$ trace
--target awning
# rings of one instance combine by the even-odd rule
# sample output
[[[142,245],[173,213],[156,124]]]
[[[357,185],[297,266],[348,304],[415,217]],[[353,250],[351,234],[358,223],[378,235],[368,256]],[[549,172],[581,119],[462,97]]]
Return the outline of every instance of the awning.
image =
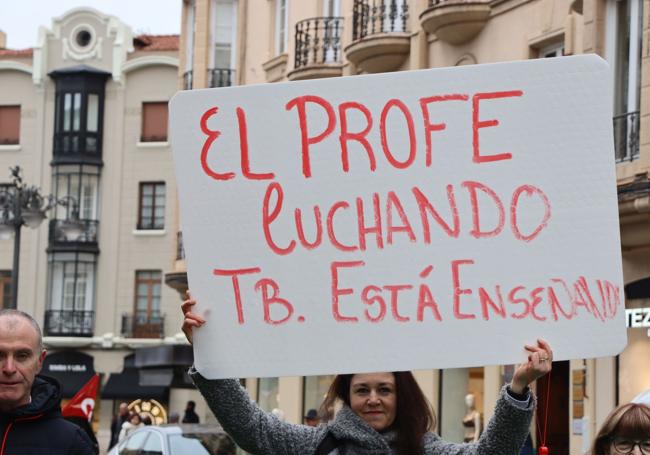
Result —
[[[44,361],[41,374],[51,377],[57,380],[61,387],[61,393],[63,398],[70,398],[76,394],[90,379],[95,374],[93,357],[82,352],[71,350],[66,350],[48,354]]]
[[[134,365],[135,354],[132,354],[124,358],[124,367],[122,373],[114,373],[110,374],[109,378],[101,393],[101,397],[105,399],[120,399],[124,400],[131,399],[149,399],[166,400],[169,392],[169,387],[165,386],[147,386],[141,385],[140,374],[139,370]]]
[[[150,347],[137,349],[135,355],[135,366],[142,368],[150,368],[181,366],[188,369],[193,363],[193,350],[192,346],[186,345],[165,345],[161,346]]]
[[[140,384],[151,386],[167,386],[177,388],[196,388],[187,373],[188,368],[193,364],[193,351],[192,346],[186,345],[164,345],[137,349],[135,353],[135,366],[139,367],[140,379]]]
[[[101,393],[102,399],[149,399],[166,400],[168,395],[169,388],[160,386],[141,386],[139,383],[139,374],[137,369],[133,368],[126,368],[120,373],[115,373],[110,375],[108,380]]]

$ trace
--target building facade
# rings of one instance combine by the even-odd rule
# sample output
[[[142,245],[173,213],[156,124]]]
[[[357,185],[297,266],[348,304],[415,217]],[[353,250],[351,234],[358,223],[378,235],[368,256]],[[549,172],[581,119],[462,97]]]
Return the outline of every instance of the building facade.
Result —
[[[552,377],[548,439],[551,453],[585,453],[600,424],[615,405],[629,400],[650,387],[650,333],[644,319],[650,305],[650,63],[648,59],[648,2],[639,0],[287,0],[184,0],[178,76],[183,89],[190,89],[264,83],[541,58],[596,52],[609,62],[612,73],[614,150],[616,165],[629,342],[623,353],[613,358],[583,359],[555,363]],[[417,372],[418,380],[440,416],[438,430],[445,439],[462,440],[465,393],[474,393],[485,423],[489,417],[501,386],[512,374],[513,366]],[[265,409],[281,408],[289,421],[299,422],[307,410],[318,406],[331,377],[250,378],[246,383],[250,393]],[[165,282],[182,293],[187,286],[183,259],[170,264]],[[540,409],[544,409],[546,397],[540,393]],[[546,391],[547,382],[541,380],[537,387]],[[535,423],[530,431],[537,438]]]
[[[48,219],[35,230],[23,226],[20,247],[18,308],[31,314],[42,324],[48,354],[44,372],[60,378],[65,398],[70,398],[95,371],[103,375],[102,399],[95,417],[103,449],[115,407],[120,402],[149,401],[143,407],[155,412],[154,421],[161,421],[169,411],[183,412],[186,400],[198,398],[182,369],[191,364],[191,349],[180,332],[181,317],[177,292],[164,285],[164,273],[176,257],[177,231],[175,177],[167,133],[167,103],[179,87],[178,36],[134,35],[129,26],[114,17],[89,8],[76,8],[52,20],[51,27],[38,29],[38,44],[31,50],[5,50],[6,37],[0,33],[0,183],[11,190],[10,167],[21,166],[24,182],[41,188],[42,194],[52,194],[58,204],[48,212]],[[13,237],[0,239],[0,303],[10,306]],[[75,224],[77,231],[65,230]]]

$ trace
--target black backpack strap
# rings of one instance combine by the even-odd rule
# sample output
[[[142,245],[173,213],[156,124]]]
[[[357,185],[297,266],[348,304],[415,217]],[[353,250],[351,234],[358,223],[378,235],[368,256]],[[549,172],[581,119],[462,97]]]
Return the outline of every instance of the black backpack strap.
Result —
[[[342,446],[343,442],[333,436],[331,432],[328,432],[325,437],[318,446],[316,450],[314,455],[327,455],[336,449]]]

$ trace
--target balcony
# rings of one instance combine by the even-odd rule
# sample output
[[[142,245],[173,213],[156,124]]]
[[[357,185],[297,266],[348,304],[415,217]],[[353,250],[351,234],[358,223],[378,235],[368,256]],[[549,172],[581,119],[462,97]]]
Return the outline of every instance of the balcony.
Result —
[[[233,81],[235,76],[235,70],[233,69],[213,68],[215,69],[209,69],[209,88],[222,87],[229,87],[233,85]]]
[[[459,45],[469,42],[482,30],[489,18],[491,11],[489,1],[473,0],[429,0],[428,8],[420,16],[420,22],[422,27],[427,33],[434,34],[441,40],[450,44]]]
[[[123,314],[122,317],[121,336],[128,338],[164,338],[164,315],[155,316],[144,313],[136,313],[134,314]]]
[[[85,164],[98,165],[102,165],[102,134],[97,132],[83,131],[59,131],[54,133],[52,165]]]
[[[191,90],[193,86],[193,74],[192,70],[188,70],[190,71],[186,71],[183,75],[183,90]]]
[[[185,262],[185,253],[183,245],[183,240],[182,233],[180,230],[177,234],[177,250],[176,259],[173,271],[165,274],[165,284],[174,289],[179,293],[181,299],[185,299],[186,292],[188,288],[187,274]]]
[[[45,336],[66,336],[89,337],[93,336],[94,328],[94,311],[60,310],[45,310],[44,331]]]
[[[318,17],[302,20],[296,24],[294,68],[288,75],[288,80],[301,80],[342,76],[341,55],[341,39],[343,24],[343,17]]]
[[[70,222],[69,220],[53,219],[49,221],[48,252],[73,251],[81,251],[93,253],[98,253],[98,238],[99,220],[82,219],[74,222],[79,224],[82,229],[80,235],[75,235],[73,239],[66,234],[66,224]]]
[[[355,0],[353,14],[353,42],[344,49],[348,60],[363,72],[372,73],[391,71],[399,69],[408,57],[410,50],[410,35],[408,31],[408,23],[409,11],[408,0]]]
[[[639,111],[636,111],[614,116],[613,122],[615,153],[616,163],[629,162],[638,159],[640,154],[639,137],[639,125],[640,118]]]

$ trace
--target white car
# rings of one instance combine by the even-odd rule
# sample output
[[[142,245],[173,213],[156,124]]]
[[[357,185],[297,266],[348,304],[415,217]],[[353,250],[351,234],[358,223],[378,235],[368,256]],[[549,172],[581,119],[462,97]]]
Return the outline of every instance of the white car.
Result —
[[[168,424],[159,426],[144,426],[131,433],[108,452],[108,455],[178,455],[182,454],[203,455],[237,455],[237,447],[233,441],[220,426],[203,424]]]

